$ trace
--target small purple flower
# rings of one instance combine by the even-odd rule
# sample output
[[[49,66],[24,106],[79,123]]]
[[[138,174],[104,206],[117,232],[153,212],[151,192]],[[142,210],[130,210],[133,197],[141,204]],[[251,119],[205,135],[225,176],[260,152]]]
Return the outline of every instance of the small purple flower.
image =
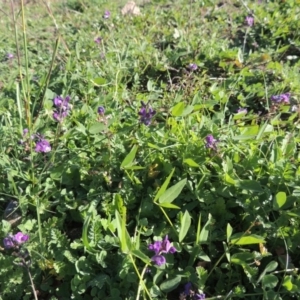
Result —
[[[54,111],[53,116],[54,119],[59,122],[62,122],[65,117],[67,116],[69,111],[59,111],[61,112]]]
[[[98,37],[94,39],[94,42],[98,44],[100,44],[102,40],[102,38],[100,37]]]
[[[290,103],[290,99],[291,93],[283,93],[285,94],[275,95],[271,96],[271,101],[272,101],[279,104],[280,103],[288,104]]]
[[[51,146],[49,142],[49,141],[46,140],[42,138],[37,142],[36,143],[35,151],[37,152],[46,153],[51,151]]]
[[[149,101],[146,105],[142,100],[141,102],[142,106],[138,114],[140,115],[140,122],[146,125],[147,126],[151,124],[151,120],[156,113],[157,112],[150,107],[152,106],[149,106]]]
[[[10,60],[14,58],[14,55],[11,53],[7,53],[6,57],[7,57],[8,60]]]
[[[185,284],[184,289],[184,293],[186,296],[190,295],[190,292],[192,287],[192,283],[191,282],[187,282],[189,283]]]
[[[237,111],[237,113],[245,113],[246,114],[247,113],[247,109],[245,108],[239,108]]]
[[[27,134],[29,130],[26,128],[23,130],[23,136],[27,135]]]
[[[161,245],[161,253],[170,253],[172,254],[176,252],[176,249],[172,246],[171,245],[170,241],[168,240],[168,236],[167,234]]]
[[[23,232],[18,232],[17,234],[13,235],[8,235],[5,239],[4,237],[3,243],[5,248],[7,249],[14,248],[28,241],[29,240],[29,236],[26,234],[21,233]]]
[[[56,96],[58,97],[55,97],[53,101],[54,105],[58,108],[67,109],[69,109],[69,106],[70,96],[67,96],[64,98],[60,96]]]
[[[245,18],[245,21],[249,27],[252,27],[254,24],[254,20],[253,16],[249,15]]]
[[[27,241],[28,241],[29,237],[27,234],[23,234],[22,232],[18,232],[18,233],[14,235],[14,239],[16,243],[20,245],[21,244]]]
[[[161,251],[162,246],[162,242],[160,241],[155,241],[154,243],[149,245],[148,248],[150,250],[156,252],[154,253],[158,255]]]
[[[196,295],[195,293],[194,299],[197,300],[204,300],[205,298],[205,294],[203,293],[199,294],[198,292]]]
[[[70,96],[67,96],[64,98],[60,96],[58,96],[54,98],[53,103],[56,108],[53,113],[53,117],[56,121],[60,122],[65,118],[66,118],[71,109],[71,108],[70,104],[69,106]]]
[[[197,64],[193,63],[190,63],[188,66],[188,68],[192,71],[196,71],[198,68]]]
[[[205,294],[203,293],[196,293],[192,288],[192,284],[193,283],[189,282],[184,286],[184,291],[183,293],[185,297],[189,296],[189,299],[198,300],[204,300],[205,298]]]
[[[160,255],[156,255],[151,258],[151,259],[156,265],[160,266],[165,264],[166,262],[166,260],[164,256]]]
[[[148,246],[148,249],[155,252],[155,254],[151,259],[156,265],[160,266],[166,263],[166,260],[162,253],[169,253],[174,254],[176,251],[175,247],[173,247],[168,239],[168,235],[167,234],[163,241],[156,241]]]
[[[103,106],[99,106],[97,110],[99,115],[102,115],[103,116],[105,112],[105,108]]]
[[[205,138],[206,140],[206,145],[205,143],[206,148],[210,148],[214,150],[217,150],[217,144],[219,141],[214,138],[213,135],[209,135]]]
[[[14,237],[11,235],[7,236],[7,237],[3,239],[4,248],[9,249],[14,247],[15,246],[14,241]]]
[[[104,19],[108,19],[109,18],[111,14],[110,11],[106,10],[103,16]]]

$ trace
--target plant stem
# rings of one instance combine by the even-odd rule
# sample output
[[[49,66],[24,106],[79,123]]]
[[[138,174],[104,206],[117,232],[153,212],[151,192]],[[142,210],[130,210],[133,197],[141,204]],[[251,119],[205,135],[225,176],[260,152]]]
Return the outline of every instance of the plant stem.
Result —
[[[137,275],[138,275],[140,281],[140,285],[141,283],[150,300],[152,300],[152,298],[143,280],[143,276],[145,272],[145,267],[142,273],[142,276],[139,272],[133,258],[131,254],[129,254],[131,260],[135,269]],[[138,292],[136,300],[139,300],[138,295],[139,297],[140,292],[138,289]]]
[[[26,80],[26,88],[24,85],[24,81],[22,80],[22,76],[21,65],[19,65],[19,69],[24,97],[25,105],[25,109],[27,125],[28,128],[31,128],[31,124],[30,105],[30,91],[29,70],[28,58],[27,43],[26,28],[25,15],[24,0],[21,0],[21,8],[22,18],[23,38],[24,53],[25,59]]]
[[[26,268],[31,284],[32,289],[35,300],[39,300],[38,299],[34,283],[30,272],[29,267],[25,261],[25,259],[23,259],[23,263]]]
[[[141,287],[142,286],[140,281],[140,285],[139,283],[137,294],[136,299],[137,300],[141,299],[138,297],[140,297]],[[141,274],[141,279],[143,278],[148,266],[147,264],[146,264]]]

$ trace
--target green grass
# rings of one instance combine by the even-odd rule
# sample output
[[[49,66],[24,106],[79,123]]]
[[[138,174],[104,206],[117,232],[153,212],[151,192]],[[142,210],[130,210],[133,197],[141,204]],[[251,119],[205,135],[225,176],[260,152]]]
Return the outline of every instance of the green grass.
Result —
[[[300,173],[299,134],[299,73],[300,41],[299,26],[300,12],[299,1],[222,1],[136,1],[143,13],[139,16],[122,16],[121,9],[127,1],[73,0],[25,3],[1,0],[0,5],[0,132],[0,208],[2,217],[1,240],[21,231],[29,236],[29,240],[8,250],[3,243],[0,249],[0,299],[104,299],[119,300],[156,299],[196,299],[192,292],[206,295],[206,299],[298,299],[300,293],[299,260]],[[155,253],[147,248],[156,241],[163,240],[167,234],[176,253],[161,254],[167,262],[159,267],[151,259]],[[67,116],[60,122],[54,121],[54,97],[70,97]],[[143,104],[156,110],[149,126],[142,123],[139,112]],[[40,139],[47,139],[52,150],[44,154],[35,150]],[[290,93],[289,103],[274,103],[272,96]],[[255,26],[248,27],[244,18],[252,12]],[[206,146],[208,135],[213,135],[216,143],[210,148]],[[192,286],[190,295],[184,295],[185,285],[190,282]],[[112,13],[109,19],[102,19],[106,9]],[[190,63],[198,64],[197,71],[189,70]],[[96,113],[99,106],[105,107],[105,114]],[[98,36],[102,39],[99,44],[94,41]],[[248,111],[236,113],[241,107]]]

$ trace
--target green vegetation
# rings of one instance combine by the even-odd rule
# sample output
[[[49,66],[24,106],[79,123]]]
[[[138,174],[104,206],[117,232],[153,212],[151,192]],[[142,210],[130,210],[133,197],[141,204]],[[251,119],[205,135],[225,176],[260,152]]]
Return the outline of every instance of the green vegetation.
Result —
[[[141,15],[121,14],[125,1],[81,0],[49,1],[0,1],[0,110],[1,114],[0,171],[1,250],[0,255],[0,299],[116,300],[163,299],[173,300],[214,299],[286,300],[300,298],[299,262],[300,258],[300,151],[299,116],[300,74],[300,2],[295,0],[276,1],[208,0],[167,0],[137,1]]]

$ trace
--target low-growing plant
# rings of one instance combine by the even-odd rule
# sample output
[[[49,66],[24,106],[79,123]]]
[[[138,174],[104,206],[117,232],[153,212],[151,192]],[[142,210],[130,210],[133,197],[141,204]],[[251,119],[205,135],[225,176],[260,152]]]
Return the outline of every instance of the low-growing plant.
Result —
[[[295,1],[228,1],[217,3],[210,1],[170,1],[138,2],[142,15],[121,14],[122,2],[68,1],[47,3],[2,1],[0,12],[5,21],[0,24],[3,34],[1,56],[0,89],[1,109],[0,195],[2,216],[0,263],[0,299],[105,299],[110,300],[166,299],[170,300],[221,299],[296,299],[300,295],[299,252],[299,126],[298,80],[299,54],[297,48],[300,38],[297,28],[300,11]]]

